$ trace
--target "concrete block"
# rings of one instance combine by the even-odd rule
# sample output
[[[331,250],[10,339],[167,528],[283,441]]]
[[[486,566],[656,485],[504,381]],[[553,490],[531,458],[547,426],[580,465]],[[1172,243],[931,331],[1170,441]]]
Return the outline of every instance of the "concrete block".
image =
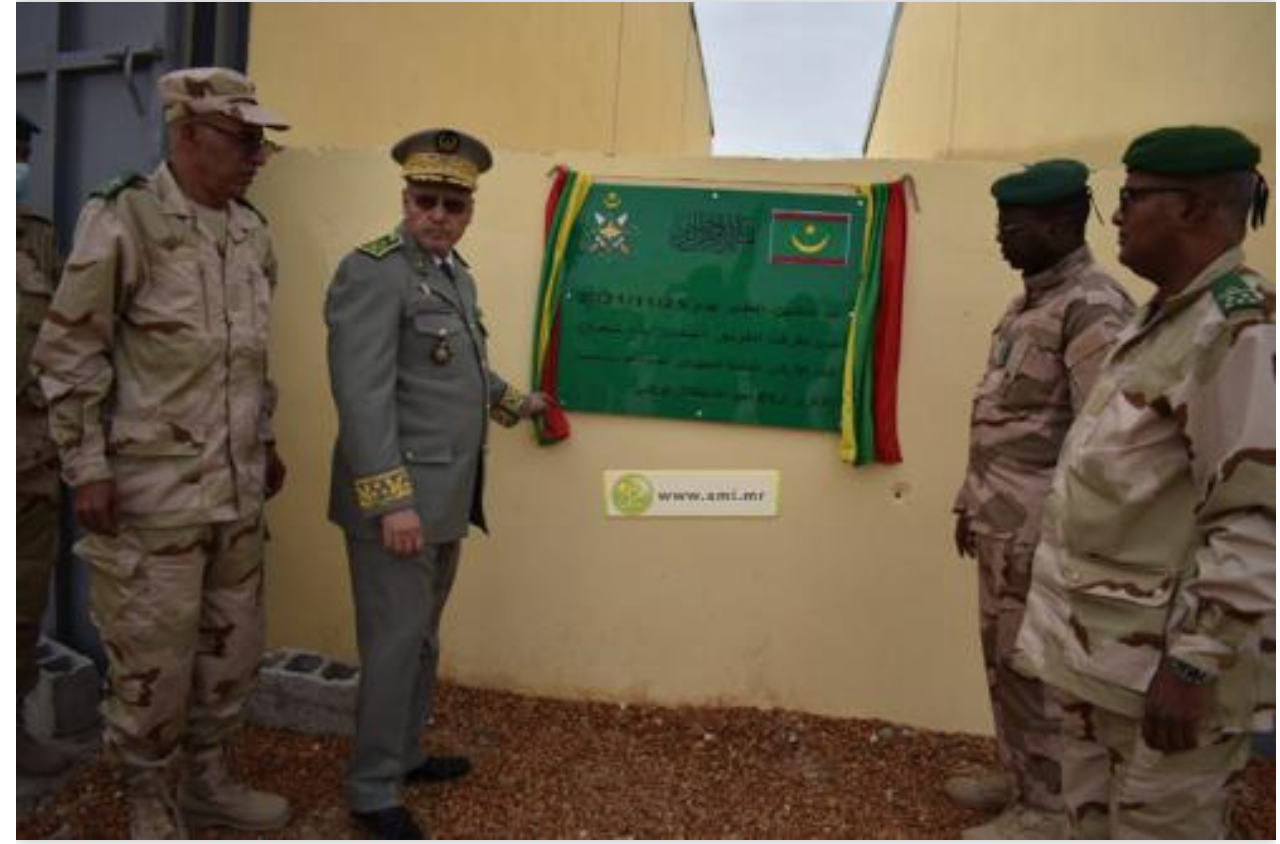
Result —
[[[248,702],[246,716],[250,722],[262,726],[311,734],[350,736],[354,733],[357,692],[360,669],[313,652],[289,648],[282,648],[265,654],[261,663],[258,680]]]
[[[36,737],[75,738],[97,729],[100,718],[98,707],[102,690],[102,680],[93,661],[51,638],[42,637],[37,646],[37,658],[40,669],[40,680],[26,699],[23,714],[29,729]]]

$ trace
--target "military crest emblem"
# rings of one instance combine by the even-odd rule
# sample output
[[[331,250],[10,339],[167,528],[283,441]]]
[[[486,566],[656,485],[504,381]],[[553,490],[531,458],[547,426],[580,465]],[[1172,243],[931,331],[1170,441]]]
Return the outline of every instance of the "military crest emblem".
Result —
[[[637,232],[629,212],[624,209],[622,197],[615,191],[609,191],[604,195],[599,208],[592,210],[587,222],[582,250],[587,253],[603,256],[628,257],[632,254],[632,236]]]
[[[450,130],[442,130],[436,135],[435,144],[437,151],[443,154],[453,154],[457,152],[460,146],[460,139],[457,133]]]

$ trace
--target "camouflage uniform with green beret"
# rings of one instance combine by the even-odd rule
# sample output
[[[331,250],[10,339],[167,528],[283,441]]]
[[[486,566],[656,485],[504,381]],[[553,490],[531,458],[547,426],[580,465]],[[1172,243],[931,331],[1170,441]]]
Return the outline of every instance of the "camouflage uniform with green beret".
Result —
[[[1044,161],[995,181],[991,192],[1004,213],[1014,206],[1052,215],[1070,203],[1077,217],[1080,243],[1046,268],[1023,273],[1024,290],[1009,305],[994,331],[986,368],[973,400],[968,468],[953,508],[972,533],[979,573],[980,630],[1003,778],[1011,783],[1009,816],[1000,823],[1021,822],[1018,838],[1036,834],[1029,810],[1051,816],[1061,812],[1059,757],[1060,722],[1056,702],[1041,683],[1013,672],[1007,661],[1024,611],[1042,504],[1067,430],[1093,384],[1114,338],[1134,310],[1127,293],[1097,264],[1083,238],[1083,215],[1088,213],[1087,167],[1073,160]],[[948,792],[963,803],[975,786],[962,780],[948,784]],[[976,832],[986,837],[997,832],[981,826]]]
[[[1123,333],[1066,441],[1046,508],[1028,607],[1014,657],[1020,668],[1061,689],[1065,696],[1063,792],[1076,837],[1223,838],[1236,775],[1249,759],[1251,729],[1269,727],[1274,721],[1275,462],[1274,289],[1246,264],[1238,245],[1248,208],[1240,207],[1238,234],[1212,235],[1226,245],[1206,266],[1187,268],[1187,281],[1161,289]],[[1207,179],[1234,173],[1250,174],[1258,161],[1258,148],[1234,130],[1190,127],[1153,132],[1134,141],[1124,159],[1130,174],[1116,218],[1121,230],[1121,259],[1141,273],[1137,226],[1161,224],[1160,250],[1168,251],[1167,215],[1190,214]],[[1171,202],[1166,208],[1134,208],[1160,193]]]
[[[105,749],[125,773],[133,837],[185,835],[172,777],[185,764],[187,774],[181,800],[187,814],[240,826],[272,826],[288,817],[284,800],[243,788],[227,777],[221,748],[239,725],[263,648],[263,514],[276,392],[268,374],[268,326],[277,266],[264,218],[238,196],[219,209],[201,207],[179,182],[177,164],[163,163],[148,175],[125,175],[91,195],[80,216],[72,250],[33,354],[65,480],[77,493],[104,482],[113,502],[114,529],[88,525],[75,551],[91,565],[90,608],[109,660],[109,692],[103,703]],[[284,124],[257,105],[251,81],[222,68],[196,68],[165,74],[159,84],[168,122],[219,118],[217,133]]]
[[[338,266],[325,302],[331,388],[338,413],[339,431],[332,458],[329,518],[345,531],[356,610],[358,644],[362,668],[354,751],[347,779],[348,804],[374,836],[387,837],[378,813],[399,812],[400,831],[420,832],[401,804],[401,784],[418,769],[464,773],[466,762],[451,756],[445,763],[424,756],[418,735],[430,712],[439,655],[439,626],[470,523],[486,529],[483,496],[489,418],[509,427],[528,414],[527,398],[489,368],[486,328],[472,271],[452,247],[470,222],[471,193],[492,159],[485,145],[467,134],[447,129],[415,133],[391,150],[405,181],[406,222],[391,233],[353,250]],[[416,190],[435,203],[420,214],[435,215],[453,234],[428,248],[408,227]],[[416,517],[418,544],[401,553],[384,541],[390,520]]]

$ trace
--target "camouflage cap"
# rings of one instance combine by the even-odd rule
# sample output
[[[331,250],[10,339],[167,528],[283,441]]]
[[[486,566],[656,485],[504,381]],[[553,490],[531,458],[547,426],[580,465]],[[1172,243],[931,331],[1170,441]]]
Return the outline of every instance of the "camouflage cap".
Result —
[[[215,67],[181,69],[166,74],[159,79],[159,89],[163,104],[166,123],[200,115],[221,114],[246,124],[278,130],[289,129],[289,124],[260,105],[257,100],[255,86],[245,75],[231,69]]]
[[[1189,125],[1162,128],[1141,135],[1130,144],[1123,157],[1123,162],[1129,170],[1172,176],[1198,176],[1252,170],[1258,165],[1261,155],[1259,146],[1237,130],[1226,127]]]
[[[1005,205],[1045,205],[1060,202],[1078,196],[1087,196],[1089,170],[1083,163],[1069,159],[1053,159],[1026,165],[1023,170],[1002,176],[991,185],[991,192],[997,203]]]
[[[443,128],[425,130],[409,135],[394,145],[391,151],[392,158],[401,165],[403,176],[407,181],[450,184],[470,190],[476,189],[479,174],[488,171],[492,165],[492,156],[486,145],[477,139],[458,130]]]

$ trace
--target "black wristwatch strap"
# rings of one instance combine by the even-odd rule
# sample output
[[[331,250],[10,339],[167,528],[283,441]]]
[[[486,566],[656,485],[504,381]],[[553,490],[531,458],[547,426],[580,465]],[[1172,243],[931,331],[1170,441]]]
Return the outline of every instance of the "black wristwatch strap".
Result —
[[[1188,685],[1198,686],[1207,684],[1214,679],[1211,675],[1195,666],[1174,657],[1166,657],[1165,662],[1171,672],[1179,681]]]

